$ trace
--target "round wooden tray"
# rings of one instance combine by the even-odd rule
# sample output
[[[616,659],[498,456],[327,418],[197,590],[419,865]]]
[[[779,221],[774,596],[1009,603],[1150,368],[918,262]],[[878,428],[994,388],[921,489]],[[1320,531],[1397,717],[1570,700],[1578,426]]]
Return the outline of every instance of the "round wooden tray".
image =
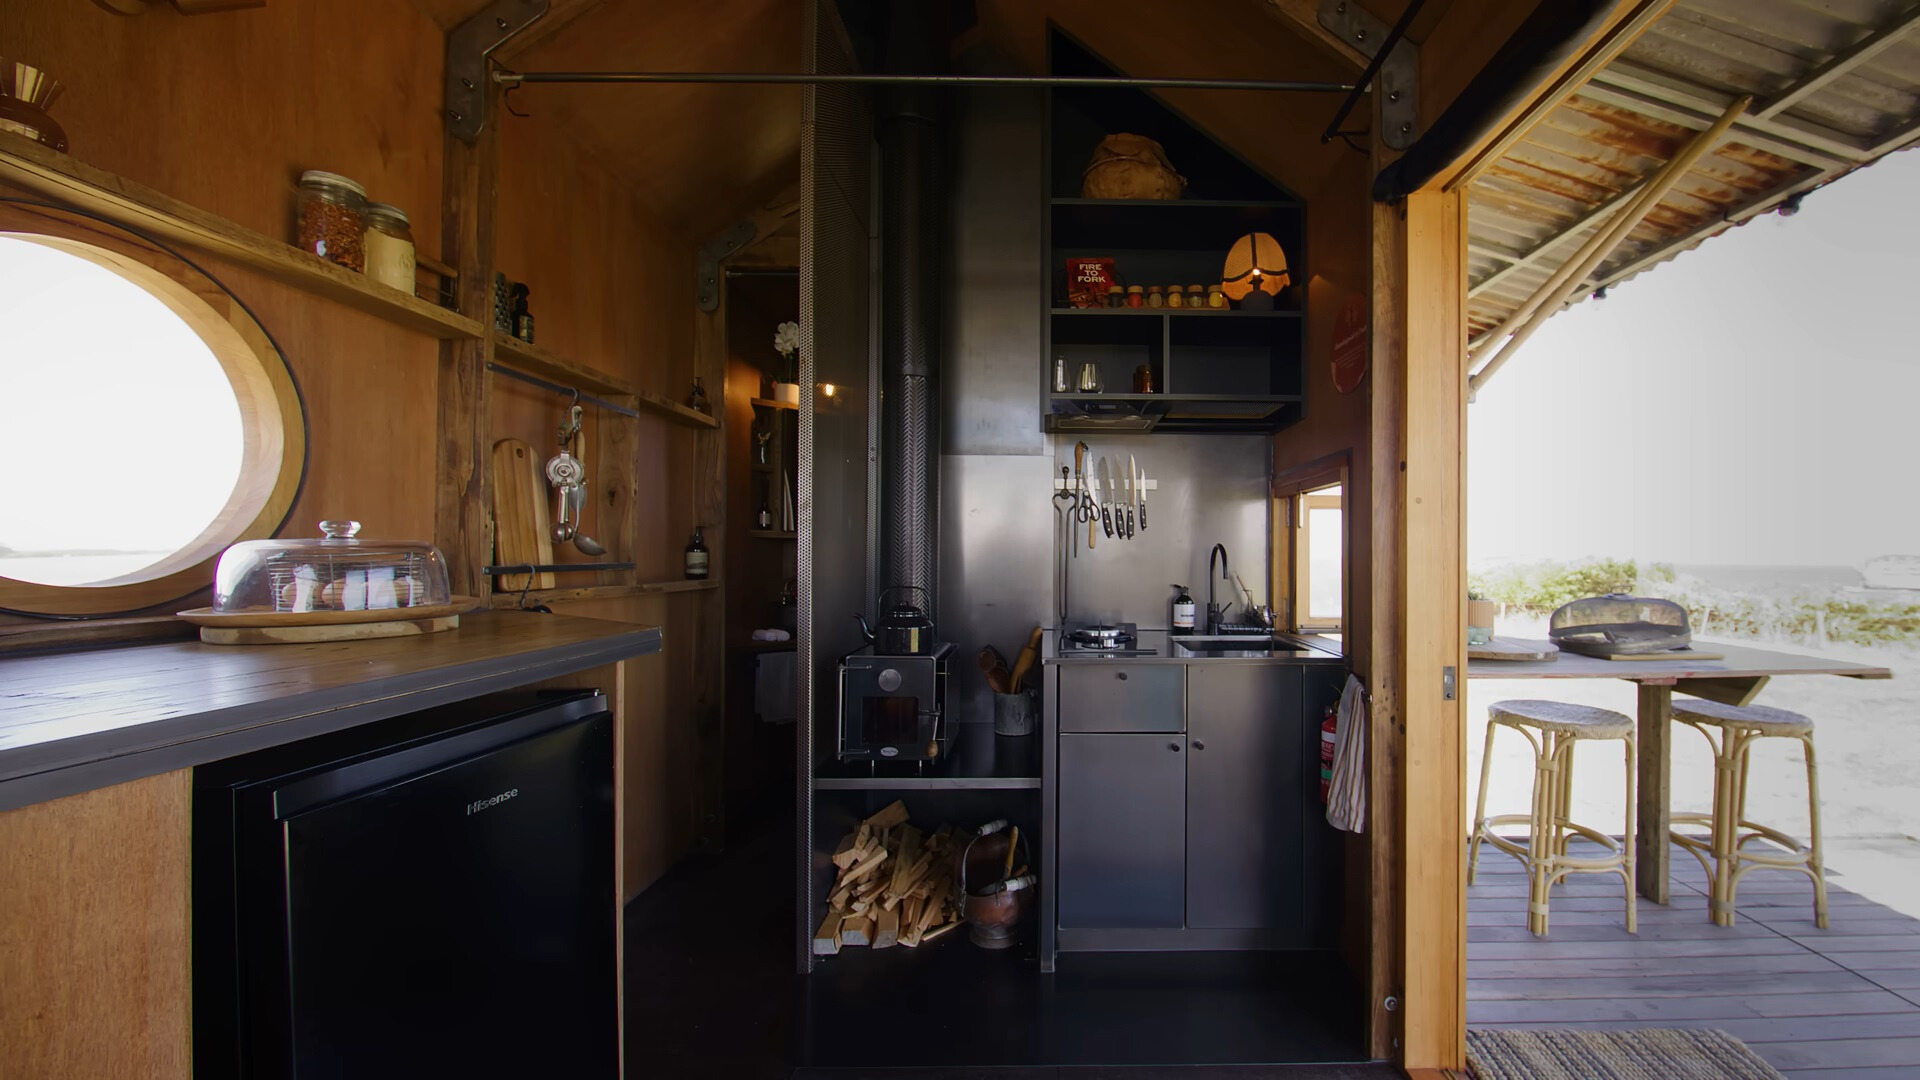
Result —
[[[428,620],[459,614],[481,608],[481,601],[475,597],[455,596],[447,604],[350,611],[322,610],[307,612],[215,612],[208,607],[176,612],[177,616],[197,626],[209,627],[277,627],[346,625],[380,622]]]

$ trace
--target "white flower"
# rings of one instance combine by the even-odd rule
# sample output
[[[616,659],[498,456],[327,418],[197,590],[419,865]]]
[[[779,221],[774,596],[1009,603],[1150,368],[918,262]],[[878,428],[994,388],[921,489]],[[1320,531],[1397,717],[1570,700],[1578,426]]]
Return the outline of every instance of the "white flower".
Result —
[[[776,351],[783,355],[789,355],[797,352],[800,342],[800,328],[798,322],[788,321],[778,325],[774,341]]]

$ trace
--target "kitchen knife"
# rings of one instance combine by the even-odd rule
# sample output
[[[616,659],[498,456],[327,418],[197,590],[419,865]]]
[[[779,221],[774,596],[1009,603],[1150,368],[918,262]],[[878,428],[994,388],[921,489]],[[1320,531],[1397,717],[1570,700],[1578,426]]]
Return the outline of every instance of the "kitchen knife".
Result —
[[[1142,530],[1147,529],[1146,494],[1144,469],[1138,473],[1138,527]]]
[[[1091,502],[1088,493],[1087,472],[1090,467],[1085,460],[1089,447],[1083,440],[1075,444],[1075,476],[1076,488],[1080,497],[1076,505],[1077,519],[1086,519],[1088,526],[1088,547],[1092,548],[1094,540],[1094,525],[1090,510]]]
[[[1125,509],[1126,523],[1125,533],[1129,539],[1133,538],[1135,531],[1135,506],[1137,498],[1136,468],[1133,455],[1130,454],[1126,479],[1127,504]]]
[[[1114,503],[1119,502],[1114,496],[1114,472],[1106,466],[1106,455],[1102,454],[1100,458],[1100,532],[1105,532],[1109,541],[1114,537]]]

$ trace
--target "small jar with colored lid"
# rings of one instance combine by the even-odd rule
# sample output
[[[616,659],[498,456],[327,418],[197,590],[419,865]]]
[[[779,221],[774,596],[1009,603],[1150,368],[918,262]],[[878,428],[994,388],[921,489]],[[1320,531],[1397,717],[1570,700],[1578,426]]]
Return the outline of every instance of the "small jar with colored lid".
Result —
[[[1202,309],[1205,305],[1205,287],[1198,284],[1188,286],[1186,304],[1189,309]]]
[[[298,246],[303,250],[355,271],[363,271],[365,264],[365,189],[359,183],[338,174],[310,169],[301,175],[298,185],[299,198],[297,216]]]
[[[1140,308],[1146,305],[1143,287],[1138,285],[1127,286],[1126,299],[1126,307],[1131,308]]]
[[[1206,306],[1209,311],[1223,311],[1227,309],[1227,301],[1222,286],[1216,284],[1207,288]]]
[[[1146,306],[1152,308],[1160,308],[1165,306],[1165,298],[1160,286],[1151,286],[1147,288],[1146,299]]]
[[[415,246],[407,215],[398,208],[382,203],[367,203],[365,211],[365,271],[371,279],[411,295],[415,294]]]
[[[1126,306],[1125,291],[1119,284],[1108,287],[1105,305],[1109,308],[1120,308]]]
[[[1169,287],[1166,296],[1166,306],[1170,308],[1184,308],[1186,304],[1186,297],[1184,288],[1177,285]]]

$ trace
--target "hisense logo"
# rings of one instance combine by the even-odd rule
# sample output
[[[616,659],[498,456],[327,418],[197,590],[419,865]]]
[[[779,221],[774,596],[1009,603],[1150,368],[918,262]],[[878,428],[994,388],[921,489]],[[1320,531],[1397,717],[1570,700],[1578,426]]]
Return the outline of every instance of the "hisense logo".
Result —
[[[466,813],[470,816],[475,813],[492,808],[520,794],[518,789],[514,788],[490,797],[466,804]]]

